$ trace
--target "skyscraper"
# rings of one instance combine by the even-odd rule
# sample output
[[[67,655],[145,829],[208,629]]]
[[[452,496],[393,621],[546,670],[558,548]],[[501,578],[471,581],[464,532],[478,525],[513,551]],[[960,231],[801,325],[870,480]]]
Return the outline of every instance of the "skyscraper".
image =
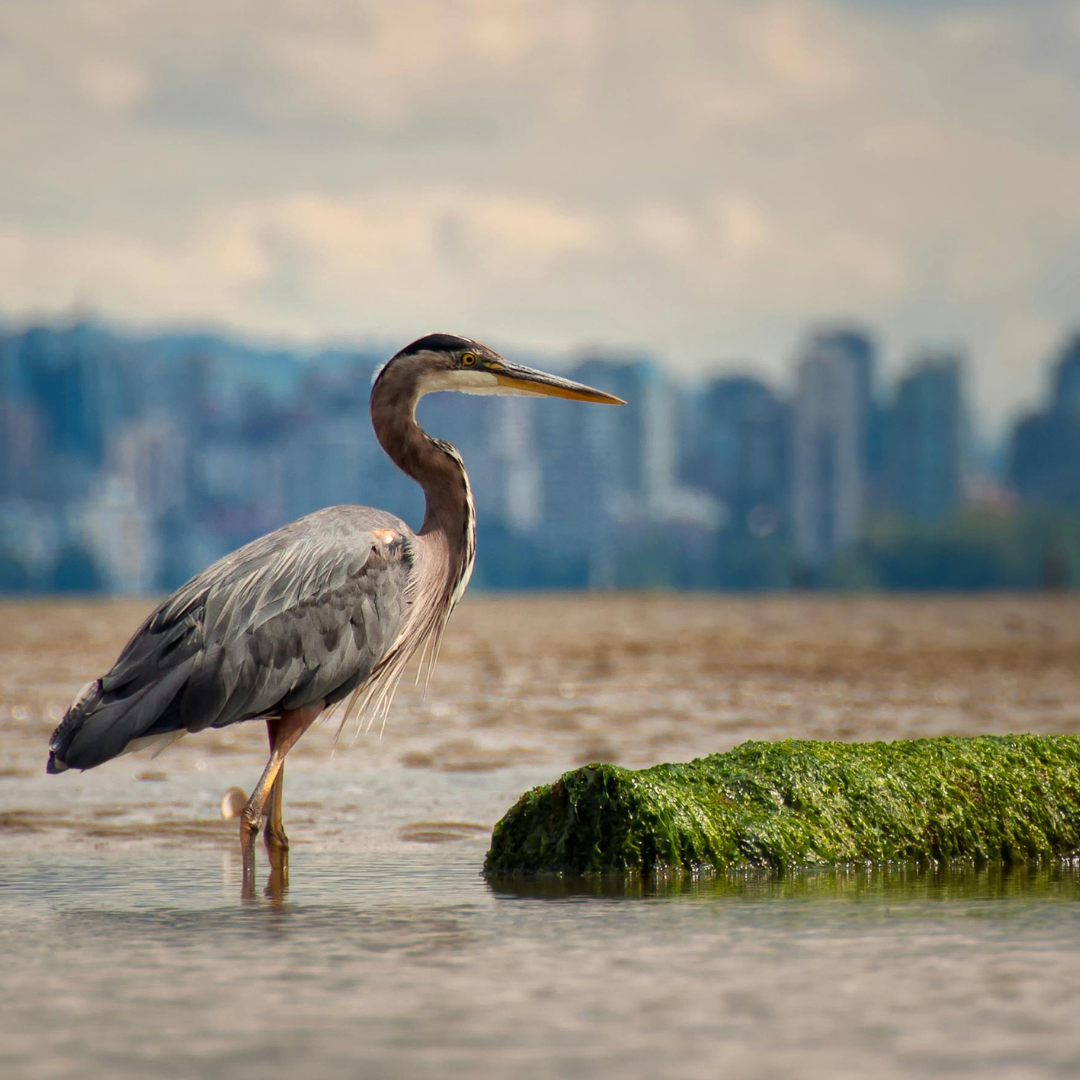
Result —
[[[1017,425],[1013,435],[1010,458],[1011,480],[1018,494],[1027,501],[1080,508],[1080,333],[1068,342],[1055,366],[1052,382],[1052,400],[1048,409],[1028,416]]]
[[[861,531],[865,504],[866,438],[872,379],[872,353],[864,336],[845,331],[816,333],[806,341],[798,366],[796,395],[793,409],[791,451],[791,498],[793,531],[796,550],[811,566],[820,567],[855,544]]]
[[[736,376],[715,379],[706,386],[695,411],[695,423],[684,454],[683,471],[687,483],[705,489],[720,502],[729,528],[737,533],[770,533],[776,531],[787,516],[788,442],[788,412],[765,383],[753,378]]]
[[[538,408],[535,415],[541,465],[542,518],[564,523],[548,543],[569,552],[586,555],[590,583],[604,585],[612,583],[618,535],[617,523],[633,513],[646,516],[665,475],[673,485],[674,461],[673,403],[659,372],[645,360],[590,357],[569,373],[575,379],[604,387],[627,401],[626,407],[608,410]]]
[[[961,391],[961,361],[956,355],[925,356],[899,384],[890,417],[887,445],[887,469],[890,500],[893,506],[905,515],[924,521],[940,521],[955,511],[961,499],[964,424]]]
[[[1080,419],[1080,332],[1067,343],[1055,368],[1053,380],[1053,407],[1055,411]]]

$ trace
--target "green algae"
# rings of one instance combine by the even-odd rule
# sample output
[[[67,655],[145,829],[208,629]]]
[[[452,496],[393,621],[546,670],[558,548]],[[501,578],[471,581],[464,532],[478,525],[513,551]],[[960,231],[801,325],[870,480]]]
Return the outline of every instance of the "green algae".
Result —
[[[1080,736],[1015,735],[861,743],[811,741],[747,742],[730,751],[681,764],[664,764],[636,771],[607,764],[592,764],[564,774],[559,780],[526,793],[495,827],[484,870],[490,876],[552,872],[587,874],[617,871],[645,873],[750,867],[785,868],[856,863],[1018,863],[1080,856]]]

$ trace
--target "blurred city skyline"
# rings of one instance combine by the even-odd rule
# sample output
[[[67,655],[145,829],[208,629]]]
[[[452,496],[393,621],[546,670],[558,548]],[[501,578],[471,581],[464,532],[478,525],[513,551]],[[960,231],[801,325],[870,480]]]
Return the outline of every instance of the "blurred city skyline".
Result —
[[[420,403],[420,423],[459,446],[472,478],[480,531],[476,584],[500,588],[584,587],[766,589],[812,586],[839,588],[1016,588],[1080,586],[1080,334],[1066,338],[1043,362],[1047,391],[993,447],[974,443],[965,351],[951,347],[914,353],[898,378],[881,374],[877,337],[856,323],[807,328],[784,386],[723,368],[693,383],[677,383],[655,356],[607,350],[556,358],[521,357],[620,395],[629,404],[609,411],[518,399],[497,402],[454,394],[436,394]],[[0,332],[0,591],[102,591],[142,593],[171,588],[228,551],[285,522],[327,505],[352,502],[381,506],[415,524],[423,514],[418,487],[394,469],[374,439],[366,409],[370,384],[387,350],[355,347],[305,353],[256,347],[240,339],[188,332],[133,336],[96,324],[59,322]]]
[[[1073,1],[926,4],[795,0],[654,3],[552,2],[263,3],[147,5],[135,0],[0,1],[0,117],[6,140],[0,183],[0,314],[10,325],[79,312],[136,329],[197,324],[269,339],[403,342],[430,328],[465,332],[502,349],[564,354],[587,346],[660,355],[681,378],[699,378],[719,364],[742,367],[773,382],[790,378],[804,328],[848,316],[876,331],[882,377],[895,381],[916,352],[964,347],[972,410],[996,436],[1045,397],[1045,361],[1076,326],[1080,262],[1080,5]]]

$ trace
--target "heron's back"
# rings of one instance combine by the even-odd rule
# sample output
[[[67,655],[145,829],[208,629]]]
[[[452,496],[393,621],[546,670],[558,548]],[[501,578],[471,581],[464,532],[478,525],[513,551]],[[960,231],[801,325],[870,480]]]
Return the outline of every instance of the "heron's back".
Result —
[[[248,544],[213,564],[167,598],[147,619],[126,646],[110,672],[84,688],[52,736],[48,771],[93,767],[148,739],[217,727],[319,703],[331,706],[362,685],[392,650],[406,624],[418,542],[406,525],[394,516],[369,507],[341,506],[318,511]]]

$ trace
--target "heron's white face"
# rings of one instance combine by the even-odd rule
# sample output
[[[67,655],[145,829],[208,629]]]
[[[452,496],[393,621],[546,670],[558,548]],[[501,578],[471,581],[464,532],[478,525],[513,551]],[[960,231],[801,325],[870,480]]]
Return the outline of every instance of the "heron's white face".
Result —
[[[493,351],[477,344],[473,347],[449,352],[422,351],[415,354],[416,360],[424,369],[418,381],[419,395],[440,391],[455,391],[478,395],[543,397],[552,396],[597,403],[624,404],[621,399],[579,383],[508,361]]]
[[[495,374],[490,370],[457,367],[443,368],[433,367],[422,375],[418,383],[420,395],[442,391],[455,391],[473,394],[497,394],[501,392],[499,382]]]

